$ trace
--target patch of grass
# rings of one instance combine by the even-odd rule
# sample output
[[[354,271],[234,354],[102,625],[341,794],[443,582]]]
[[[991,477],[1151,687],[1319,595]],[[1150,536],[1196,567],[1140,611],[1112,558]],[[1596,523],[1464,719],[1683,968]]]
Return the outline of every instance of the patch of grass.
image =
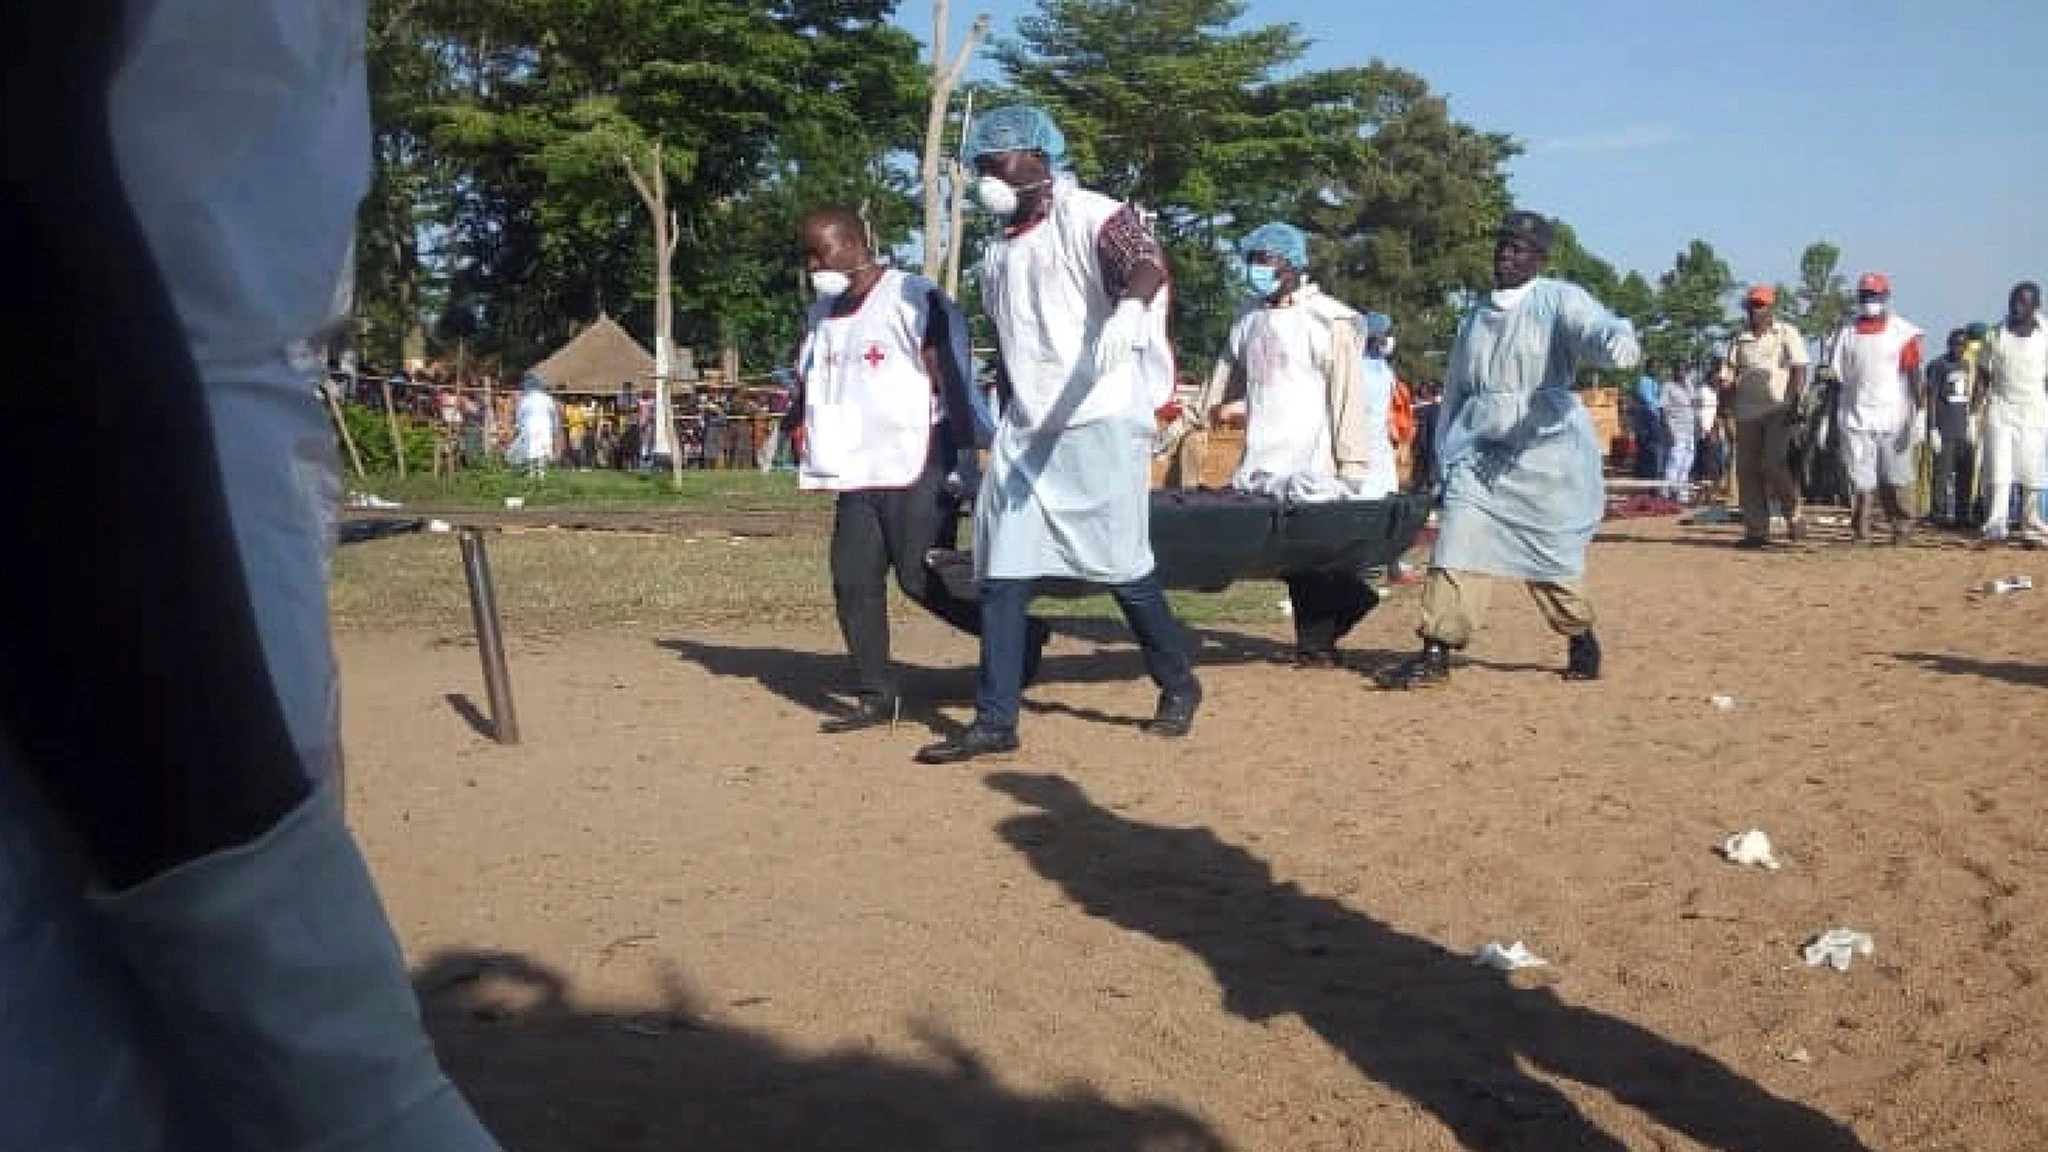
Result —
[[[746,470],[689,470],[682,474],[679,488],[668,473],[645,474],[607,470],[580,471],[551,468],[543,479],[530,479],[523,472],[499,468],[461,470],[446,478],[413,472],[403,479],[389,473],[349,480],[349,490],[370,493],[407,504],[449,507],[501,507],[505,496],[522,496],[529,507],[646,508],[655,506],[707,510],[775,510],[803,508],[818,504],[819,497],[799,492],[793,473]]]
[[[646,626],[674,629],[725,629],[764,624],[832,628],[834,620],[825,542],[813,539],[757,538],[733,544],[727,537],[645,536],[605,533],[543,531],[495,533],[489,537],[489,555],[504,626],[512,634],[561,633],[590,628]],[[472,628],[457,539],[454,535],[414,534],[347,546],[337,553],[330,595],[337,628],[356,630],[407,629],[442,636],[466,635]],[[1216,594],[1172,593],[1169,599],[1187,624],[1272,624],[1285,591],[1276,583],[1254,580]],[[1114,602],[1107,595],[1078,600],[1039,599],[1034,610],[1055,617],[1119,619]],[[915,611],[899,600],[893,612]]]

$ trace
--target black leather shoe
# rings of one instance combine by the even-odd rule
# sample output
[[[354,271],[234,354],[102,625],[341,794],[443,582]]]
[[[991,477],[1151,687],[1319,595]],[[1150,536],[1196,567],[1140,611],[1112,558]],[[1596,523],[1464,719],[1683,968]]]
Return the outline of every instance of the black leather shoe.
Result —
[[[1154,735],[1167,738],[1182,738],[1189,734],[1195,716],[1203,699],[1203,692],[1198,683],[1181,692],[1163,692],[1158,701],[1153,719],[1144,726],[1145,730]]]
[[[1419,653],[1377,673],[1373,680],[1382,690],[1405,691],[1446,685],[1450,677],[1450,648],[1436,641],[1427,641]]]
[[[1053,633],[1049,623],[1039,618],[1032,618],[1027,625],[1027,644],[1022,683],[1026,688],[1035,684],[1040,672],[1045,650]]]
[[[820,726],[820,731],[829,735],[846,734],[891,725],[900,718],[901,698],[897,694],[876,696],[863,696],[852,712],[825,720]]]
[[[1591,681],[1599,679],[1601,675],[1602,651],[1596,636],[1590,632],[1570,638],[1568,644],[1568,662],[1563,674],[1565,679],[1576,681]]]
[[[998,731],[974,724],[955,737],[922,748],[914,755],[917,763],[931,765],[946,765],[964,763],[978,758],[1011,754],[1020,749],[1020,743],[1014,731]]]

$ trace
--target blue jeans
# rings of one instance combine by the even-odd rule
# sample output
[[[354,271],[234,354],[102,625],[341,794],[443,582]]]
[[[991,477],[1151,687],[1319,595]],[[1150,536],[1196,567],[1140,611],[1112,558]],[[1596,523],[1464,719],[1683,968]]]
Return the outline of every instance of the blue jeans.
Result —
[[[1017,728],[1029,636],[1028,613],[1034,582],[1029,580],[985,580],[980,585],[981,643],[976,700],[976,726],[1010,734]],[[1150,678],[1165,694],[1178,695],[1195,691],[1196,683],[1185,634],[1172,613],[1155,572],[1126,584],[1108,587],[1139,644]]]

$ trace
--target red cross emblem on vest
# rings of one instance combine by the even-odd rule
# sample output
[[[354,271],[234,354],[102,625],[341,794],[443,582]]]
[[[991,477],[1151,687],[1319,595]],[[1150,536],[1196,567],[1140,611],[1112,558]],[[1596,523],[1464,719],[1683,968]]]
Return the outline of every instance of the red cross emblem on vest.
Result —
[[[871,371],[877,370],[886,359],[886,354],[879,343],[870,342],[861,357]]]

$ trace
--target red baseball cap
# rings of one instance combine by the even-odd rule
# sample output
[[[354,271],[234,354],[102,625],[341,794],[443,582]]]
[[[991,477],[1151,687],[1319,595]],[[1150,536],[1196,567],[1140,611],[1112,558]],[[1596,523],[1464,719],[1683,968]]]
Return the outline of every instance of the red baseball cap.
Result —
[[[1891,286],[1888,277],[1881,273],[1872,272],[1864,274],[1858,279],[1857,291],[1884,294],[1890,294]]]
[[[1750,287],[1747,292],[1745,298],[1746,302],[1770,305],[1775,303],[1777,295],[1775,286],[1766,284],[1758,284]]]

